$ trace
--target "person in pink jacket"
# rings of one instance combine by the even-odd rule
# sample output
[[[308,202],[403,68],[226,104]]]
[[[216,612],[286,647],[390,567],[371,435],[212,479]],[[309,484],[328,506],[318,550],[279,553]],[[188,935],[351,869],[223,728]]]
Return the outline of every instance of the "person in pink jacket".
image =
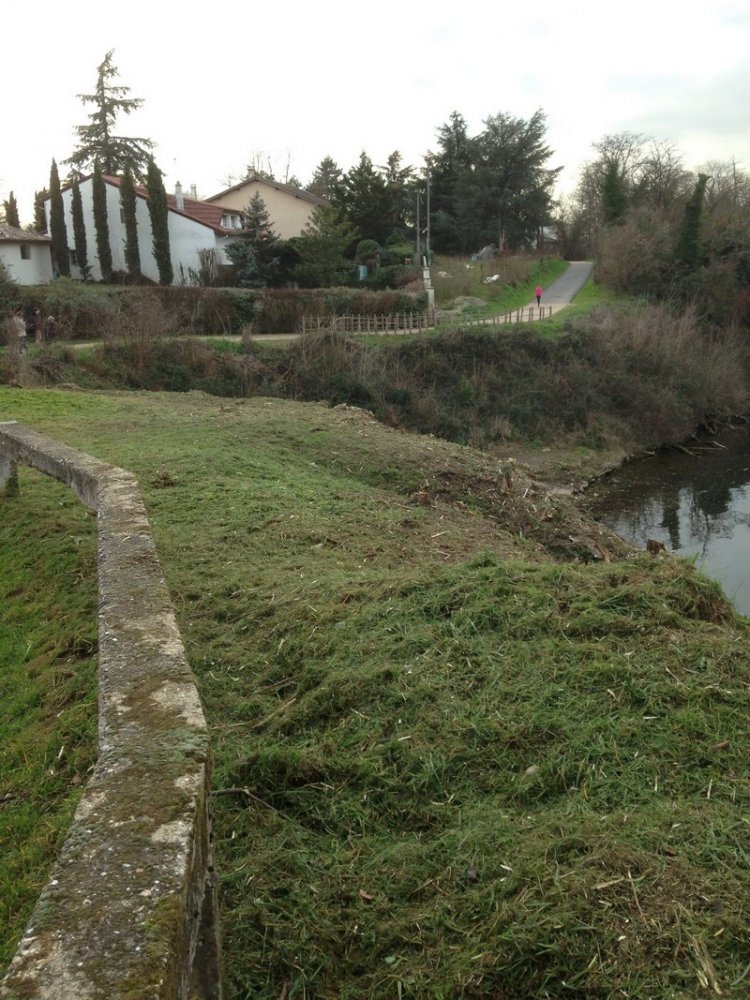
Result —
[[[536,300],[539,307],[541,303],[542,289],[541,285],[537,285],[535,291]]]

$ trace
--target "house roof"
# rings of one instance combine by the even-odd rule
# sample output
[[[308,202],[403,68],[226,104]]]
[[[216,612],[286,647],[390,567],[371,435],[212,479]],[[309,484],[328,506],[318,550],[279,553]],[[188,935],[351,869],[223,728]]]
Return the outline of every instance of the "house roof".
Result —
[[[206,199],[206,203],[211,203],[221,197],[239,190],[252,183],[258,183],[285,193],[314,205],[325,205],[327,200],[311,193],[253,173],[238,183]]]
[[[226,209],[216,205],[210,205],[204,201],[200,201],[183,196],[183,209],[178,209],[175,194],[167,193],[167,205],[169,210],[208,227],[221,234],[237,234],[237,230],[222,226],[221,221]],[[134,188],[137,196],[147,200],[148,196],[147,188],[135,184]],[[120,177],[104,175],[105,182],[119,188],[120,184]]]
[[[0,242],[25,243],[32,242],[51,243],[51,239],[50,235],[31,232],[4,223],[0,223]]]

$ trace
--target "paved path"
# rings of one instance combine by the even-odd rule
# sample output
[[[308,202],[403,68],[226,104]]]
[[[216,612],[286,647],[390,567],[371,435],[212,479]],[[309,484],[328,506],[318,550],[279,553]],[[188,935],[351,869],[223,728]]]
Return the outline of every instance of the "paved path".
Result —
[[[557,311],[570,303],[592,274],[594,265],[589,261],[570,262],[568,270],[549,286],[543,289],[542,305],[551,306],[553,313]],[[536,307],[536,300],[528,304]]]

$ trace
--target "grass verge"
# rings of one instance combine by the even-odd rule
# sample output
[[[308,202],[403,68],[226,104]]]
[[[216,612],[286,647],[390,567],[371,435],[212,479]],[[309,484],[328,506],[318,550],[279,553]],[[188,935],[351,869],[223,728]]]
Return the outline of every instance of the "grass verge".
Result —
[[[96,521],[67,489],[27,470],[20,470],[21,495],[13,500],[0,498],[0,701],[0,856],[0,967],[11,959],[20,932],[47,877],[50,864],[62,842],[95,755],[97,723],[96,669]]]

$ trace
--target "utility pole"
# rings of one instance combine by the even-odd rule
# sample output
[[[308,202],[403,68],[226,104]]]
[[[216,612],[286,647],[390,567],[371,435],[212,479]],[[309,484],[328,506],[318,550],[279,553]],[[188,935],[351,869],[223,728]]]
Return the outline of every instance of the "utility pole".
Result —
[[[416,260],[417,266],[421,266],[422,261],[421,252],[421,229],[420,210],[421,194],[418,188],[416,191]]]
[[[430,264],[431,253],[430,242],[430,174],[428,167],[426,177],[427,181],[426,188],[426,212],[427,216],[426,223],[426,255],[428,267]]]

